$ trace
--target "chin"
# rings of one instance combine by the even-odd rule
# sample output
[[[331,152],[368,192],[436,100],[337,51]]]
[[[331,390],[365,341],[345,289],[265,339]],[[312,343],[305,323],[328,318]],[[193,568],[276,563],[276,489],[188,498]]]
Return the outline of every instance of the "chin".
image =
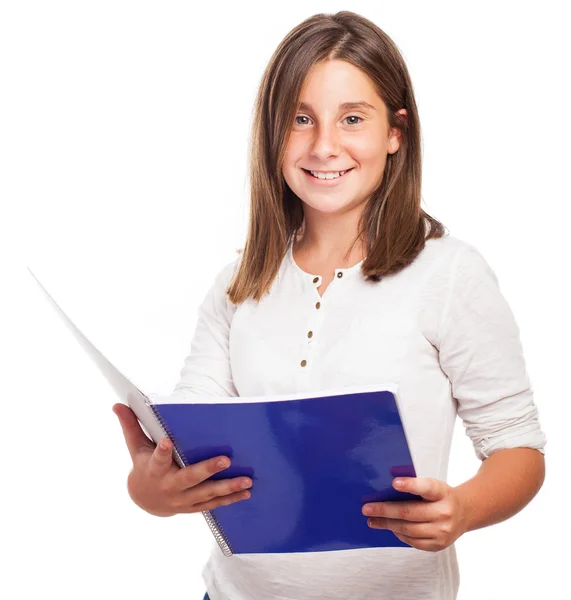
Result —
[[[329,202],[326,201],[317,203],[313,202],[307,202],[302,199],[305,208],[321,213],[326,214],[330,214],[343,213],[349,211],[353,207],[352,203],[337,203],[329,201]]]

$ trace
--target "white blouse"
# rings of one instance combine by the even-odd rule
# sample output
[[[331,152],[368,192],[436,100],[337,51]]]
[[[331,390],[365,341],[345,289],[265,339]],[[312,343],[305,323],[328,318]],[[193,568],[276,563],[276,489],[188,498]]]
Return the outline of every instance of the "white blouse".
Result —
[[[338,270],[321,298],[317,290],[323,277],[305,272],[293,260],[291,241],[269,294],[258,303],[250,299],[237,306],[228,301],[225,292],[240,258],[225,266],[218,274],[199,308],[199,320],[174,395],[258,396],[308,392],[371,383],[397,382],[399,405],[417,475],[446,481],[454,421],[459,414],[478,457],[482,460],[501,448],[532,447],[544,453],[545,435],[541,429],[514,315],[501,293],[495,273],[475,247],[449,234],[442,238],[430,239],[412,264],[377,283],[365,281],[358,265]],[[210,557],[202,573],[211,600],[347,600],[351,598],[383,600],[453,600],[460,584],[455,545],[435,553],[407,547],[363,549],[289,554],[244,554],[225,557],[214,541]]]

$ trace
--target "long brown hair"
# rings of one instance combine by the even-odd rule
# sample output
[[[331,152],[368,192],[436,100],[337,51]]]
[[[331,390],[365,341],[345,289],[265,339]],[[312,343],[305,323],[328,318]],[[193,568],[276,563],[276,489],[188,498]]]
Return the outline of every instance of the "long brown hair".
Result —
[[[426,239],[444,237],[445,226],[421,209],[421,163],[420,124],[411,80],[403,58],[394,42],[374,23],[351,11],[342,11],[334,14],[316,14],[303,21],[286,35],[273,54],[263,74],[255,101],[249,150],[250,190],[250,209],[248,233],[244,248],[238,251],[242,256],[227,290],[228,298],[233,304],[239,304],[250,297],[258,301],[268,292],[278,272],[292,236],[301,229],[303,222],[302,201],[285,182],[282,171],[283,159],[298,106],[300,94],[307,74],[317,62],[329,60],[346,60],[368,75],[386,106],[389,127],[398,129],[400,133],[400,148],[393,154],[388,154],[381,183],[366,201],[355,241],[366,240],[367,255],[361,266],[362,273],[368,281],[378,282],[383,276],[396,273],[411,263],[424,247]],[[406,107],[406,118],[396,112]]]

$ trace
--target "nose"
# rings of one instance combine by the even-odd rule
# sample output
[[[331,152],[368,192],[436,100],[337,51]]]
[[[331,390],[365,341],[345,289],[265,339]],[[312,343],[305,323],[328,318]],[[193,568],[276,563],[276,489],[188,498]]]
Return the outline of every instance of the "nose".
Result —
[[[326,125],[321,125],[315,128],[316,133],[312,142],[310,154],[318,161],[327,161],[328,157],[338,155],[340,143],[339,134],[334,124],[330,126]]]

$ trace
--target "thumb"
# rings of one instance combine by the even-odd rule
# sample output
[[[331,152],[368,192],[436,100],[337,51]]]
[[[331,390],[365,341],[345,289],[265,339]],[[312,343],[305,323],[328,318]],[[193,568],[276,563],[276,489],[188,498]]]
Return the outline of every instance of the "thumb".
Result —
[[[167,473],[170,469],[173,461],[172,458],[172,442],[167,438],[162,438],[156,446],[148,464],[150,474],[156,477],[160,477]]]
[[[446,483],[437,479],[417,477],[411,478],[406,477],[404,478],[400,477],[394,480],[394,485],[398,490],[418,495],[424,499],[430,501],[437,501],[443,498],[450,488]],[[401,485],[398,484],[399,480],[403,481]]]
[[[134,461],[136,456],[144,449],[154,450],[155,446],[153,442],[145,435],[134,412],[127,406],[121,403],[118,403],[113,406],[113,411],[118,418],[121,425],[126,444],[132,459]]]

